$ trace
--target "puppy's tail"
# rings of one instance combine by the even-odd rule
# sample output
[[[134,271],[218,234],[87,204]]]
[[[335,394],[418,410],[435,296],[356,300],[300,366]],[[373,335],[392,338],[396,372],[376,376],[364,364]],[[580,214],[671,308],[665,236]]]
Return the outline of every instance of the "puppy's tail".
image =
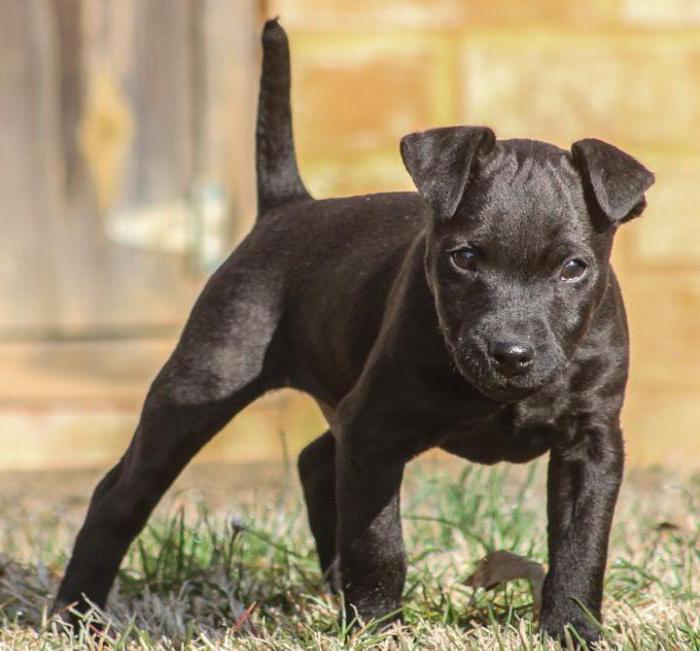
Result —
[[[262,35],[263,57],[259,96],[256,136],[256,156],[258,216],[278,205],[293,201],[311,198],[299,175],[294,146],[290,100],[290,60],[287,34],[274,18],[266,22]]]

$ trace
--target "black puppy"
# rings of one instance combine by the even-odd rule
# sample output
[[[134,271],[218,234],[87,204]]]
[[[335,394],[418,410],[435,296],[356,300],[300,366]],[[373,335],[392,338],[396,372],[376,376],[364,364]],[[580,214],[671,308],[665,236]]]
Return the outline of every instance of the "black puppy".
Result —
[[[527,140],[498,141],[486,127],[450,127],[405,136],[400,154],[419,191],[314,201],[298,176],[293,144],[289,98],[289,54],[285,31],[273,20],[265,28],[257,139],[259,218],[252,232],[213,276],[197,301],[176,349],[150,388],[135,436],[124,456],[98,485],[57,598],[56,608],[105,602],[122,557],[167,488],[193,456],[234,415],[266,391],[291,386],[315,397],[331,427],[300,454],[299,465],[312,530],[324,572],[338,556],[341,583],[350,612],[369,619],[400,609],[406,567],[398,494],[406,462],[434,446],[479,463],[526,462],[549,451],[548,504],[549,571],[544,586],[541,627],[556,637],[571,623],[586,639],[597,636],[577,601],[599,618],[610,525],[623,470],[623,444],[619,418],[627,376],[628,340],[622,298],[608,258],[618,225],[641,213],[653,175],[629,155],[597,139],[575,142],[570,153],[549,144]]]

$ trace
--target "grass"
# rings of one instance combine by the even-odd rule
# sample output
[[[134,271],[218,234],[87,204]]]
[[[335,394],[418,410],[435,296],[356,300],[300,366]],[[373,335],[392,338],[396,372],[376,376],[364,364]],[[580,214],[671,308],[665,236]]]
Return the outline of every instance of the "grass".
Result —
[[[404,623],[379,633],[370,629],[349,632],[347,623],[338,618],[338,598],[328,595],[322,585],[298,487],[291,480],[221,508],[175,492],[131,548],[107,606],[105,637],[95,640],[82,630],[70,639],[45,614],[83,510],[83,503],[61,510],[47,497],[23,505],[22,499],[0,500],[0,649],[241,649],[488,649],[559,649],[559,644],[538,637],[529,584],[517,580],[487,592],[466,587],[464,580],[480,558],[492,550],[505,549],[539,560],[545,560],[544,466],[486,468],[443,462],[423,462],[409,469],[403,499],[404,526],[409,558],[409,573],[405,591]],[[625,482],[613,532],[605,592],[604,649],[700,649],[700,552],[699,479],[660,471],[632,473]]]

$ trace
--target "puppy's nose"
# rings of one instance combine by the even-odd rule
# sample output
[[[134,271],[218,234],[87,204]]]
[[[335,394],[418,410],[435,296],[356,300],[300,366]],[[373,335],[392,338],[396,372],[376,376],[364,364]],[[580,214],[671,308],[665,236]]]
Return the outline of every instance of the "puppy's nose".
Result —
[[[500,372],[507,376],[522,374],[528,371],[534,360],[535,354],[534,348],[527,343],[507,341],[498,341],[490,343],[489,348],[489,352],[496,366]]]

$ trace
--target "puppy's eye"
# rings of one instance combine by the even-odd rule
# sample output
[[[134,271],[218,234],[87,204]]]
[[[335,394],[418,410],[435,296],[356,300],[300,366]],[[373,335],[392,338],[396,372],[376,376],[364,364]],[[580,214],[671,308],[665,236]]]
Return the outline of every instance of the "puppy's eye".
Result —
[[[560,271],[560,279],[563,281],[577,281],[585,275],[587,267],[583,260],[577,258],[573,258],[565,262]]]
[[[462,248],[455,250],[450,253],[451,261],[458,269],[462,270],[475,271],[477,264],[477,258],[476,251],[470,247],[462,247]]]

